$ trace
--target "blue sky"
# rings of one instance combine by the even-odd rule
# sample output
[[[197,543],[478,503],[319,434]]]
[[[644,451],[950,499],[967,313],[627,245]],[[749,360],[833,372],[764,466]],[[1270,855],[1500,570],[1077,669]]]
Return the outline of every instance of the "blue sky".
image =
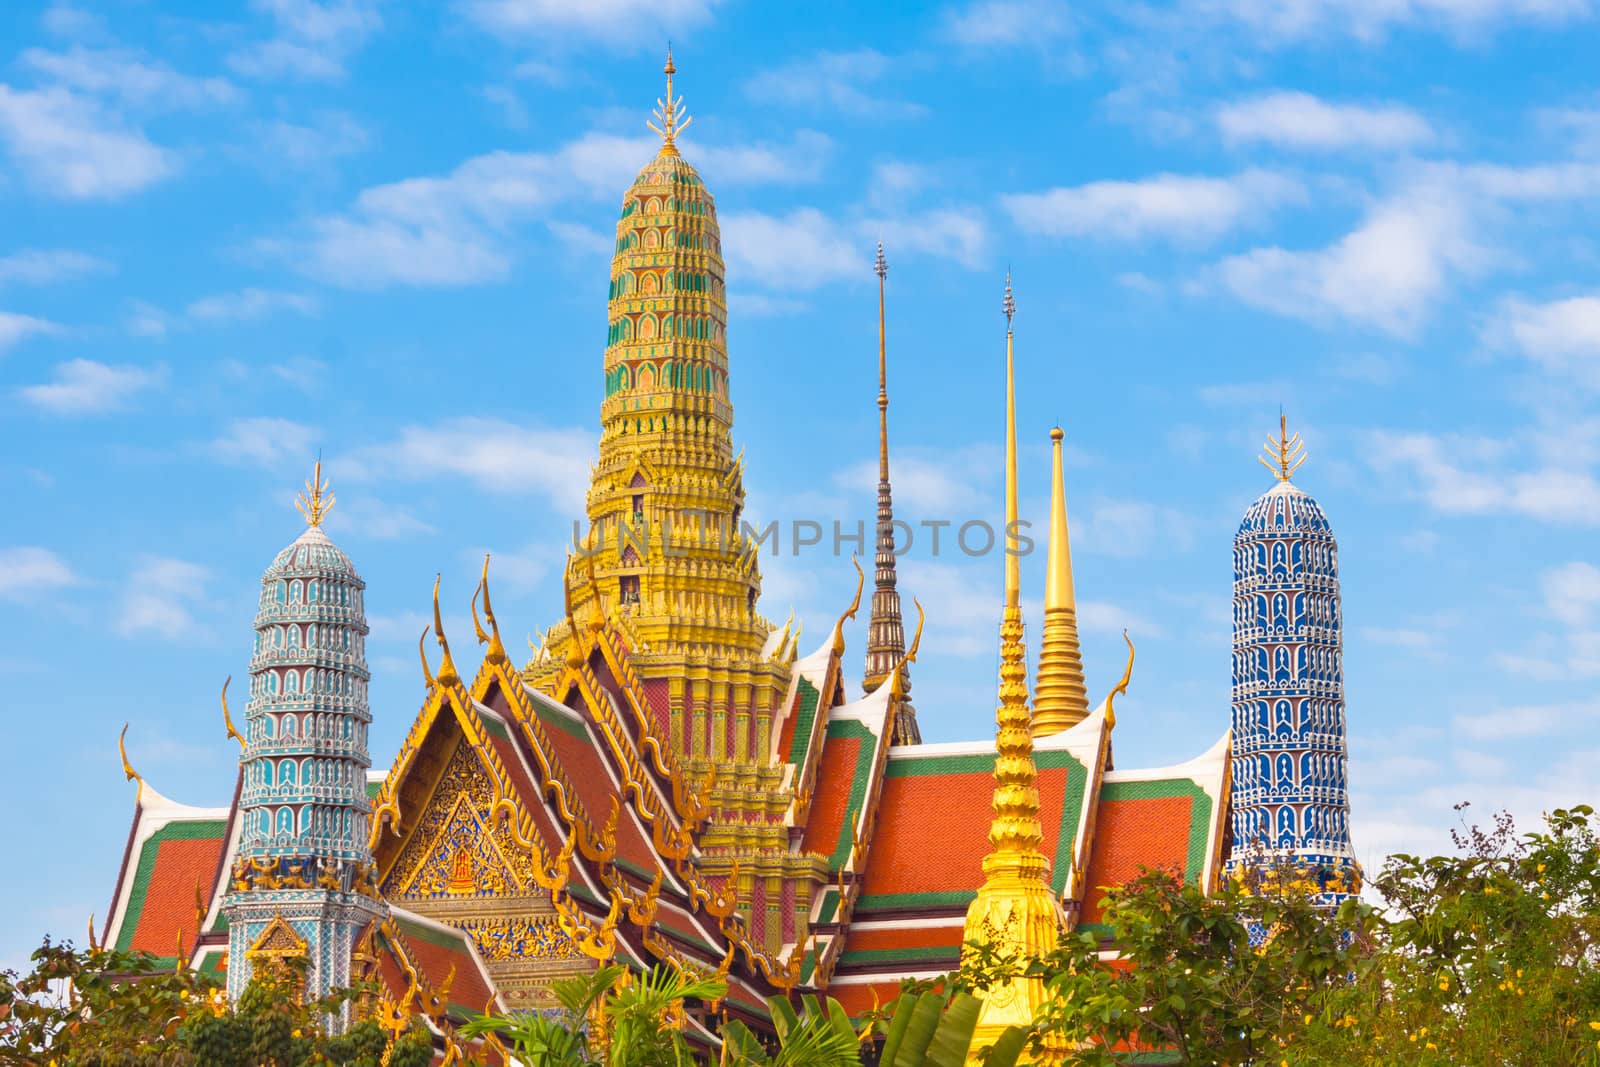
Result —
[[[91,911],[103,918],[133,802],[114,749],[124,719],[134,763],[162,793],[193,804],[224,804],[234,776],[215,694],[247,668],[258,574],[301,525],[290,503],[320,448],[340,501],[329,527],[369,582],[375,764],[386,767],[422,696],[414,649],[438,570],[459,658],[473,659],[465,604],[487,550],[502,624],[520,637],[557,618],[556,570],[595,450],[610,239],[623,189],[654,150],[647,118],[670,37],[694,124],[683,145],[717,197],[727,256],[736,445],[746,448],[751,516],[871,521],[877,300],[871,243],[886,243],[896,508],[910,520],[998,515],[1004,270],[1015,274],[1025,512],[1041,519],[1048,492],[1048,427],[1065,426],[1076,571],[1090,686],[1097,698],[1120,674],[1124,625],[1140,651],[1116,740],[1119,766],[1175,764],[1205,750],[1229,725],[1230,546],[1240,513],[1271,481],[1253,459],[1283,403],[1312,457],[1296,480],[1326,507],[1341,543],[1356,847],[1371,867],[1392,850],[1442,847],[1459,799],[1528,816],[1598,795],[1600,416],[1600,95],[1588,74],[1600,42],[1592,0],[1180,0],[1175,4],[784,5],[708,0],[254,1],[233,5],[123,0],[79,8],[12,3],[0,10],[0,414],[8,444],[0,538],[0,602],[13,622],[0,662],[13,686],[0,767],[9,804],[0,966],[19,963],[43,932],[78,937]],[[1000,563],[921,547],[901,561],[902,587],[930,611],[914,692],[927,740],[979,737],[992,730]],[[825,548],[791,556],[764,559],[766,615],[800,614],[810,648],[848,600],[854,572]],[[1023,565],[1036,645],[1042,553]]]

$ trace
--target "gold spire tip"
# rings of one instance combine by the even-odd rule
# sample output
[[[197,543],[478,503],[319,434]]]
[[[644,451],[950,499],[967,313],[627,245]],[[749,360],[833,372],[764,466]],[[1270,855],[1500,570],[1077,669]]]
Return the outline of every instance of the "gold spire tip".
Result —
[[[888,272],[888,265],[884,256],[883,245],[880,239],[877,243],[876,257],[874,265],[874,271],[881,279],[885,277]]]
[[[1050,432],[1050,437],[1053,442],[1061,442],[1064,438],[1064,430],[1059,426],[1055,426]]]
[[[666,93],[664,98],[658,98],[657,109],[653,112],[656,122],[647,121],[647,125],[663,138],[663,152],[669,154],[675,153],[675,137],[690,125],[692,118],[684,111],[682,97],[674,97],[673,80],[676,70],[669,44],[663,72],[666,77]]]
[[[1287,430],[1286,416],[1280,411],[1280,435],[1275,439],[1268,436],[1263,450],[1264,454],[1257,459],[1280,481],[1287,482],[1306,460],[1303,444],[1299,433],[1290,435]]]
[[[1008,270],[1006,277],[1005,292],[1003,304],[1003,309],[1007,319],[1009,331],[1016,309],[1011,283],[1011,275]]]
[[[320,455],[315,464],[313,477],[305,483],[305,491],[296,497],[295,506],[305,519],[308,526],[317,527],[336,502],[335,496],[330,490],[327,481],[322,478],[321,469],[322,462]]]

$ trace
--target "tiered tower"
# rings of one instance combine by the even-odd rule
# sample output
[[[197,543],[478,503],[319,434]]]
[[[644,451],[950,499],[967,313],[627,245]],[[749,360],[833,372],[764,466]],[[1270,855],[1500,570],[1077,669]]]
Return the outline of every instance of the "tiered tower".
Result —
[[[680,154],[675,138],[690,122],[673,90],[674,65],[668,55],[666,95],[656,113],[663,144],[625,193],[612,266],[599,458],[587,496],[588,539],[568,565],[574,618],[587,618],[597,592],[604,616],[620,618],[635,641],[630,658],[652,697],[660,728],[691,761],[752,760],[765,751],[772,711],[787,685],[787,669],[761,659],[771,625],[755,611],[760,585],[757,547],[741,534],[742,464],[732,451],[723,263],[714,200],[696,171]],[[541,678],[541,661],[560,665],[570,624],[567,620],[545,635],[548,659],[530,664],[533,680]]]
[[[1268,440],[1264,463],[1278,481],[1246,511],[1234,542],[1233,749],[1233,843],[1228,873],[1240,878],[1257,866],[1276,879],[1290,878],[1322,902],[1332,904],[1360,890],[1360,874],[1348,833],[1347,750],[1342,669],[1341,609],[1336,541],[1322,507],[1290,480],[1305,458],[1299,435],[1288,435],[1285,418],[1280,417],[1280,437]]]
[[[229,889],[222,904],[229,924],[228,993],[237,999],[257,966],[296,957],[305,961],[305,995],[310,999],[353,983],[352,959],[367,929],[385,913],[373,882],[366,789],[369,675],[364,654],[363,582],[348,557],[329,540],[320,525],[334,501],[321,477],[320,460],[306,495],[298,503],[308,528],[276,557],[263,576],[250,671],[250,697],[241,757],[240,837]]]
[[[884,282],[889,269],[879,242],[874,268],[879,280],[879,389],[877,401],[879,412],[879,477],[877,494],[875,582],[868,633],[863,688],[868,695],[882,685],[899,664],[901,694],[893,730],[893,744],[921,744],[920,732],[910,699],[911,685],[909,665],[905,663],[905,639],[900,597],[897,588],[895,534],[888,452],[885,305]]]
[[[535,686],[550,686],[565,668],[572,628],[598,615],[612,622],[641,681],[659,735],[667,738],[695,780],[714,780],[710,818],[700,839],[702,872],[714,878],[739,873],[737,894],[758,944],[774,949],[793,933],[777,917],[794,911],[782,903],[785,883],[806,875],[808,861],[790,852],[783,814],[794,798],[783,789],[784,768],[772,761],[773,720],[789,687],[796,642],[787,633],[774,641],[773,626],[757,612],[760,545],[743,532],[742,460],[733,454],[723,261],[714,199],[697,172],[681,155],[676,138],[690,123],[672,86],[676,70],[669,52],[666,65],[667,88],[651,124],[663,142],[624,195],[611,273],[599,453],[587,497],[588,527],[567,566],[569,616],[548,631],[523,674]]]

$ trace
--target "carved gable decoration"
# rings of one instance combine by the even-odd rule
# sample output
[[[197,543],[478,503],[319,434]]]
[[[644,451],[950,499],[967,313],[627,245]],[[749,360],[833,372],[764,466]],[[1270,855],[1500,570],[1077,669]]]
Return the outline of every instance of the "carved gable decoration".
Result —
[[[397,901],[444,900],[454,898],[521,895],[541,892],[533,876],[534,856],[517,844],[503,821],[489,818],[493,789],[488,773],[469,744],[459,744],[383,884],[384,896]]]

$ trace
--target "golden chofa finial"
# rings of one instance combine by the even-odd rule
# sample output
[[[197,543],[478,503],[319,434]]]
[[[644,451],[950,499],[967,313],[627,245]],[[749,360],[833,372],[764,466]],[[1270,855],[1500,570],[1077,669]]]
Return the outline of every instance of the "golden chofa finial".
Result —
[[[1306,459],[1300,434],[1288,435],[1286,417],[1280,410],[1280,436],[1276,439],[1269,437],[1264,446],[1264,455],[1257,460],[1281,481],[1289,481]]]
[[[673,80],[676,70],[669,45],[667,58],[663,71],[667,79],[665,98],[657,100],[657,107],[653,114],[661,126],[647,120],[647,125],[663,138],[663,154],[676,154],[675,140],[677,135],[688,127],[693,118],[683,111],[683,101],[681,97],[674,97]]]
[[[142,777],[132,766],[128,759],[125,746],[125,738],[130,725],[126,721],[119,737],[119,749],[123,770],[128,781],[137,781],[136,806],[142,802],[142,795],[144,787],[144,781]]]
[[[306,482],[305,492],[298,495],[295,502],[296,509],[302,514],[309,527],[319,527],[323,519],[335,504],[335,497],[321,474],[321,460],[320,455],[316,462],[312,479]]]

